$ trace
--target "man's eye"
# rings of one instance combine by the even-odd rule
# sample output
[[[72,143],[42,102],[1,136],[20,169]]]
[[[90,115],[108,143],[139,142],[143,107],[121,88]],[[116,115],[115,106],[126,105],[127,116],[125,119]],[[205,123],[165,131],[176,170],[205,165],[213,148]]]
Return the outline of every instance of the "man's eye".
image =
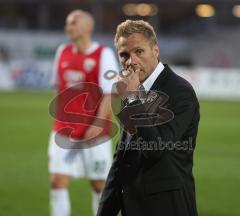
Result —
[[[139,49],[137,49],[136,52],[137,55],[139,55],[143,53],[143,50]]]

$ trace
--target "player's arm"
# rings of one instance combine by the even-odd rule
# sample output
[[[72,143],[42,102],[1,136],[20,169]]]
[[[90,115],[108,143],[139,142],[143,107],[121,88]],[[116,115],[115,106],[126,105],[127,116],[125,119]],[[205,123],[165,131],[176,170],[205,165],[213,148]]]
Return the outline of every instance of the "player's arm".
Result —
[[[95,125],[99,125],[98,120],[99,119],[108,119],[106,118],[110,115],[111,109],[111,103],[112,91],[112,87],[114,83],[114,79],[109,80],[105,78],[104,74],[109,70],[118,71],[118,65],[114,52],[109,48],[104,48],[101,55],[100,63],[99,80],[100,88],[102,89],[103,93],[103,97],[99,106],[98,113],[97,111],[96,119],[86,132],[85,135],[85,139],[90,139],[97,136],[99,134],[100,134],[103,129],[100,127],[93,126]]]
[[[101,126],[102,119],[107,119],[108,115],[109,116],[111,108],[110,109],[111,101],[111,95],[104,95],[99,107],[98,112],[96,116],[95,120],[90,127],[89,127],[84,136],[86,140],[87,139],[91,139],[94,138],[102,132],[103,128],[101,127],[99,127],[100,124]],[[97,125],[99,125],[98,126],[94,126]]]
[[[100,105],[97,115],[97,117],[105,119],[108,117],[111,111],[111,98],[113,95],[112,88],[114,83],[114,79],[106,79],[105,73],[110,70],[118,72],[117,71],[119,70],[117,61],[114,53],[112,49],[108,48],[104,48],[102,52],[101,58],[100,61],[100,86],[103,92],[103,98]]]
[[[65,44],[64,46],[63,44],[58,47],[55,55],[53,64],[51,73],[50,80],[49,84],[52,89],[56,90],[58,83],[58,68],[60,57],[65,46]]]
[[[97,117],[101,119],[105,119],[109,116],[111,109],[111,94],[104,94],[102,99],[98,110]]]

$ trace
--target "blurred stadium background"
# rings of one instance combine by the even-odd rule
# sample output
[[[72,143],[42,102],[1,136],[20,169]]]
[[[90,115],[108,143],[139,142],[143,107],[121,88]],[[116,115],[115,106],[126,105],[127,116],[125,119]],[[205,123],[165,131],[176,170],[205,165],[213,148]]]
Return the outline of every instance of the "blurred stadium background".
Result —
[[[117,23],[127,19],[140,19],[148,20],[154,26],[158,33],[162,61],[173,66],[178,73],[190,81],[194,87],[200,99],[201,111],[201,118],[195,160],[194,171],[196,178],[198,208],[201,216],[240,216],[240,210],[240,135],[240,62],[239,58],[240,42],[240,0],[153,0],[149,1],[91,0],[0,0],[0,141],[1,145],[0,156],[0,216],[6,216],[49,215],[49,204],[48,191],[49,187],[47,167],[47,150],[48,138],[52,120],[48,112],[48,105],[53,96],[48,84],[55,50],[60,43],[66,42],[63,30],[66,15],[73,9],[79,8],[92,12],[96,20],[95,39],[113,48],[113,38]],[[91,208],[89,186],[87,180],[74,180],[70,187],[73,204],[73,215],[90,216]]]

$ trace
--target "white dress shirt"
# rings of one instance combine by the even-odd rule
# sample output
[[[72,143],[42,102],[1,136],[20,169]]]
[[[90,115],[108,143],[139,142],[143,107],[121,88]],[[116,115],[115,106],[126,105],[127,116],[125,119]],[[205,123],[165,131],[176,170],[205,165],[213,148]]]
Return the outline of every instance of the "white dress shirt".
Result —
[[[147,92],[148,91],[149,91],[153,84],[157,78],[161,73],[164,69],[164,64],[163,66],[162,62],[159,62],[157,66],[154,70],[150,75],[142,84]]]

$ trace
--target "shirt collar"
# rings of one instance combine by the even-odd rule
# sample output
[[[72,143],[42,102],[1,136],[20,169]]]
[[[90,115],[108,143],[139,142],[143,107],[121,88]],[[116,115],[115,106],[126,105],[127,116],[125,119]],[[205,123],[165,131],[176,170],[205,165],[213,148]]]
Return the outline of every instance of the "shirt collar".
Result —
[[[91,45],[88,49],[85,50],[84,54],[88,55],[92,53],[99,47],[99,43],[94,41],[93,41]],[[75,54],[79,53],[78,52],[77,48],[73,46],[72,48],[72,52]]]
[[[151,88],[153,84],[159,75],[160,75],[164,68],[164,64],[163,66],[162,62],[159,62],[157,66],[147,79],[142,83],[146,91],[149,91]]]

